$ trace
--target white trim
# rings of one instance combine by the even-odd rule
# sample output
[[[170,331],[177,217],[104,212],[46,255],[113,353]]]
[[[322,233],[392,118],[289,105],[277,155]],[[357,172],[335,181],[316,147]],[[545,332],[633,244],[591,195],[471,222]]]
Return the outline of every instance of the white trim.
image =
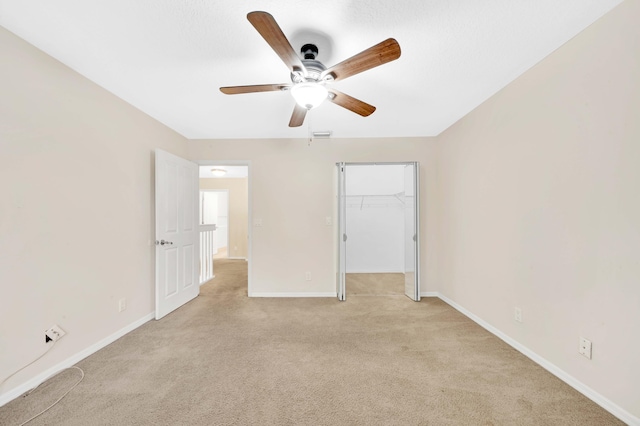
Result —
[[[440,297],[439,293],[437,292],[421,292],[420,295],[422,297]]]
[[[640,426],[640,419],[589,387],[544,358],[480,318],[444,295],[437,293],[439,298],[505,342],[560,379],[627,424],[632,425]]]
[[[155,318],[155,312],[151,312],[140,319],[128,325],[103,339],[61,362],[48,369],[18,386],[5,393],[0,395],[0,407],[16,398],[35,387],[48,378],[59,371],[72,366],[110,344],[149,321]]]
[[[233,260],[243,260],[247,261],[247,258],[245,257],[228,257],[225,259]],[[222,258],[224,259],[226,258]]]
[[[213,275],[210,279],[200,283],[199,285],[201,286],[208,283],[210,281],[214,279],[215,277],[215,275]]]
[[[345,272],[347,273],[345,274],[405,274],[404,270],[395,270],[391,271],[387,270],[382,270],[370,271],[372,270],[366,271],[357,271],[350,270]]]
[[[333,292],[294,292],[296,293],[288,292],[266,292],[268,293],[260,292],[256,292],[252,293],[249,293],[249,297],[275,298],[300,298],[323,297],[328,297],[335,298],[337,293]]]

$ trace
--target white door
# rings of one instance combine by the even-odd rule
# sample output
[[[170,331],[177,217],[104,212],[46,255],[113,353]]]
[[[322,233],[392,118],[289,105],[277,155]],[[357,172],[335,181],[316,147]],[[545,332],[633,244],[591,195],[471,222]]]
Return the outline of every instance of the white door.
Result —
[[[155,315],[158,320],[199,295],[199,253],[198,206],[198,168],[196,164],[161,150],[156,150],[155,173],[156,221],[156,268]]]
[[[337,211],[338,224],[337,228],[338,232],[337,275],[336,279],[337,299],[343,301],[346,299],[346,244],[347,239],[346,230],[346,182],[345,163],[337,163],[338,175],[338,213]]]
[[[405,294],[411,299],[415,301],[420,301],[419,262],[419,202],[418,198],[419,190],[419,167],[418,163],[410,163],[405,166],[404,193],[404,209],[405,233],[404,237],[405,241]]]

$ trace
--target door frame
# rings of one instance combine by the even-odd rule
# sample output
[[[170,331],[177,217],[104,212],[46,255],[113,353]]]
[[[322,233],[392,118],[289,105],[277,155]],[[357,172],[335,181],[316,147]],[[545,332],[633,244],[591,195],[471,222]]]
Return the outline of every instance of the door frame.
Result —
[[[252,217],[252,169],[250,160],[191,160],[199,166],[246,166],[248,171],[247,182],[248,210],[247,214],[248,218],[247,226],[248,230],[247,263],[248,271],[247,296],[251,298],[252,290],[252,225],[253,222]]]
[[[337,213],[336,228],[337,232],[335,245],[336,251],[336,262],[335,266],[336,278],[336,296],[339,301],[346,301],[346,184],[346,163],[340,162],[336,163],[337,177],[337,190],[336,199]]]
[[[337,210],[337,214],[336,218],[338,231],[337,244],[334,244],[337,262],[336,267],[336,276],[339,281],[341,275],[346,275],[346,270],[341,273],[340,268],[340,256],[342,239],[340,235],[341,230],[340,219],[342,214],[341,205],[339,198],[342,190],[345,190],[346,197],[346,188],[337,188],[341,183],[339,167],[345,167],[343,173],[346,177],[346,166],[364,166],[387,165],[393,165],[404,166],[413,165],[415,171],[414,176],[415,190],[415,215],[416,249],[415,257],[416,291],[417,298],[415,301],[420,301],[421,288],[420,247],[420,171],[420,164],[417,160],[400,162],[336,162],[335,164],[338,171],[338,176],[336,188]],[[337,291],[338,300],[346,300],[346,278],[342,288],[343,293],[341,298],[340,292]],[[342,226],[346,225],[346,207],[345,210],[345,222]]]

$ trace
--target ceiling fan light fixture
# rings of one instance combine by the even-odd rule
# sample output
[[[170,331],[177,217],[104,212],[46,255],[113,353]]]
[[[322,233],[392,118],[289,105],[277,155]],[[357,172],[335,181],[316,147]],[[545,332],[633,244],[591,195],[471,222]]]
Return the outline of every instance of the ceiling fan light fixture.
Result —
[[[236,94],[279,91],[290,89],[296,104],[289,123],[289,127],[300,127],[303,123],[308,111],[320,105],[326,99],[337,105],[364,117],[371,115],[377,109],[373,106],[334,89],[330,91],[323,85],[347,78],[397,59],[401,56],[400,46],[395,39],[389,38],[329,68],[317,59],[318,46],[310,43],[304,44],[299,54],[295,51],[272,15],[263,11],[252,11],[247,14],[247,19],[280,58],[290,71],[291,84],[267,84],[221,87],[220,92],[230,95]]]
[[[213,168],[215,169],[211,169],[212,174],[217,177],[221,177],[225,175],[227,172],[226,170],[217,168]]]
[[[291,89],[291,93],[298,105],[309,110],[319,106],[328,96],[328,89],[323,85],[316,82],[305,82],[294,85]]]

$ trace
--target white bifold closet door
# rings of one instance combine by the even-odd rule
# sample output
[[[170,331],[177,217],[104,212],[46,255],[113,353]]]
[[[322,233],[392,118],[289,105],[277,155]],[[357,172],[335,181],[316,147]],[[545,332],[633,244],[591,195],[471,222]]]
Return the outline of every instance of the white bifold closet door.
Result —
[[[336,287],[338,300],[344,301],[346,289],[346,242],[347,238],[346,229],[346,176],[345,163],[337,163],[338,179],[338,189],[337,200],[338,210],[337,214],[338,220],[337,233],[338,244],[337,257],[337,268]]]
[[[418,163],[410,163],[405,166],[404,187],[404,227],[405,231],[404,240],[405,253],[404,257],[405,263],[405,295],[415,301],[420,301],[419,262],[419,205],[418,201],[419,187],[419,170]]]

